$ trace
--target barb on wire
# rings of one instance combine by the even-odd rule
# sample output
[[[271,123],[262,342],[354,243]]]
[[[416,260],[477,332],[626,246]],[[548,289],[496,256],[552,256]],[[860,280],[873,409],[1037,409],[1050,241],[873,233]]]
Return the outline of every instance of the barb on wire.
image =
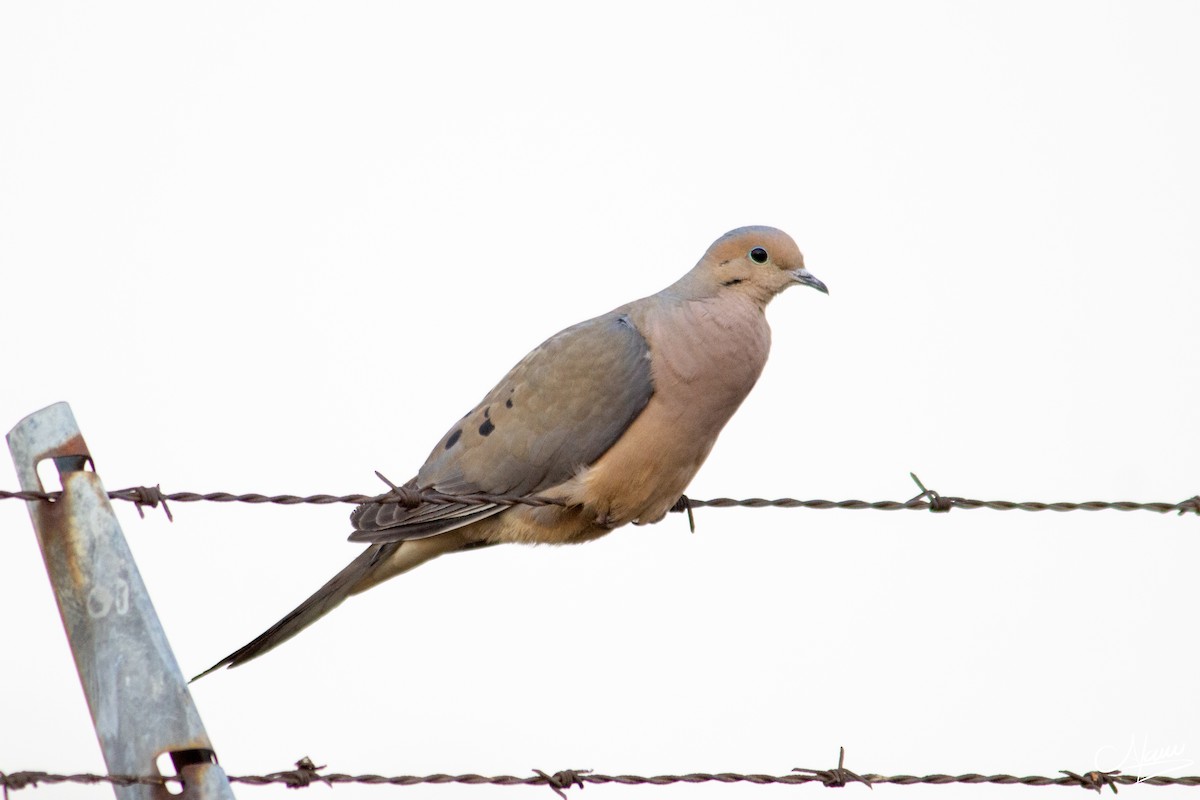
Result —
[[[928,506],[930,511],[936,513],[945,513],[950,511],[954,506],[954,501],[962,498],[943,497],[935,491],[927,489],[917,476],[911,471],[909,475],[916,485],[921,489],[921,493],[907,501],[911,503],[928,498]]]
[[[695,524],[693,510],[699,508],[789,508],[899,511],[904,510],[946,512],[956,508],[967,509],[985,508],[998,511],[1146,511],[1162,514],[1176,512],[1180,515],[1190,512],[1200,516],[1200,494],[1177,503],[1118,501],[1058,502],[983,500],[943,495],[926,487],[914,473],[909,474],[922,493],[906,501],[879,501],[778,498],[768,499],[757,497],[738,499],[724,497],[702,500],[682,496],[671,511],[687,512],[693,532]],[[396,485],[381,474],[376,473],[390,488],[386,493],[373,495],[360,494],[268,495],[254,493],[236,494],[225,492],[198,493],[190,492],[163,493],[159,485],[134,487],[108,492],[110,499],[133,502],[141,514],[144,506],[155,508],[161,503],[169,519],[174,518],[166,503],[209,502],[290,505],[313,504],[317,505],[378,503],[383,504],[399,504],[411,507],[422,504],[477,504],[542,506],[567,504],[563,500],[549,497],[478,493],[453,494]],[[54,502],[61,492],[0,491],[0,499]]]
[[[1197,495],[1178,504],[1179,508],[1178,515],[1181,516],[1190,511],[1200,516],[1200,495]]]
[[[840,747],[837,767],[829,770],[818,770],[807,768],[794,768],[792,772],[810,773],[819,780],[828,788],[837,788],[844,787],[846,783],[852,781],[864,783],[873,790],[871,781],[849,770],[844,767],[845,747]]]
[[[681,496],[670,510],[672,512],[682,512],[686,511],[688,519],[689,527],[691,533],[695,533],[696,529],[695,520],[693,512],[693,507],[691,499],[686,494]]]
[[[626,774],[608,775],[585,770],[562,770],[551,774],[537,769],[529,776],[465,774],[396,775],[323,773],[325,766],[317,766],[308,756],[296,762],[295,769],[258,775],[229,776],[229,782],[257,786],[281,784],[291,788],[303,788],[319,783],[331,786],[342,784],[409,786],[423,784],[494,785],[498,786],[537,785],[548,786],[564,800],[568,789],[576,786],[582,789],[588,784],[651,785],[734,783],[795,785],[818,782],[829,788],[842,788],[849,782],[861,782],[872,788],[874,784],[911,785],[982,784],[1040,786],[1074,786],[1099,792],[1107,785],[1116,794],[1118,785],[1179,786],[1200,787],[1200,775],[1139,777],[1115,771],[1105,772],[1093,770],[1080,773],[1064,770],[1056,777],[969,773],[954,775],[937,773],[920,776],[905,774],[887,776],[871,773],[856,774],[844,768],[845,750],[841,747],[837,768],[826,770],[797,768],[785,775],[729,773],[696,773],[643,776]],[[162,785],[181,782],[178,776],[145,776],[78,774],[61,775],[43,772],[24,771],[8,773],[0,772],[0,786],[5,797],[12,791],[36,787],[40,784],[61,784]]]
[[[566,790],[577,784],[581,790],[585,787],[583,778],[593,770],[562,770],[551,775],[535,768],[533,772],[538,776],[563,800],[567,800]]]
[[[266,776],[272,782],[282,782],[289,788],[305,788],[314,782],[320,782],[330,785],[327,779],[318,773],[322,770],[327,769],[325,765],[317,766],[307,755],[295,762],[295,769],[273,773]]]
[[[1114,794],[1118,793],[1117,786],[1117,778],[1120,774],[1120,770],[1104,772],[1094,770],[1082,774],[1078,774],[1067,770],[1060,770],[1060,772],[1068,776],[1079,784],[1082,788],[1093,789],[1100,795],[1104,786],[1109,786]]]
[[[160,484],[153,487],[136,487],[129,490],[133,495],[132,499],[141,519],[145,518],[143,507],[157,508],[160,502],[169,521],[173,522],[174,518],[165,498],[162,494]]]

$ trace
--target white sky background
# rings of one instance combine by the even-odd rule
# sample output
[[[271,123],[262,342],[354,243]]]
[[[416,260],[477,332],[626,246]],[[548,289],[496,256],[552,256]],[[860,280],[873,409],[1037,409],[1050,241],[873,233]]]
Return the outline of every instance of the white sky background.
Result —
[[[751,223],[790,231],[831,296],[795,288],[770,306],[775,349],[764,375],[691,487],[692,496],[909,499],[909,469],[943,493],[988,499],[1180,501],[1200,491],[1196,341],[1200,338],[1200,7],[1192,3],[874,3],[573,6],[492,4],[6,4],[0,8],[0,333],[0,433],[54,400],[70,401],[107,488],[160,483],[165,491],[377,492],[373,469],[406,480],[441,434],[524,353],[560,328],[672,283],[724,230]],[[681,516],[575,548],[499,548],[442,559],[356,599],[259,662],[200,681],[193,693],[222,762],[231,775],[283,770],[304,754],[338,772],[525,774],[573,767],[619,774],[830,767],[845,744],[850,769],[886,773],[1139,769],[1129,742],[1183,754],[1148,771],[1200,773],[1195,584],[1200,519],[1148,514],[699,510],[694,537]],[[183,670],[192,675],[259,633],[352,558],[348,508],[174,504],[175,524],[121,502],[116,509]],[[23,503],[0,502],[0,770],[103,771],[103,764]],[[548,798],[548,788],[337,787],[337,798]],[[588,786],[585,798],[791,796],[825,790],[710,786],[658,789]],[[896,797],[1014,797],[1061,790],[986,787],[878,789]],[[14,798],[111,797],[107,788],[41,787]],[[1130,787],[1121,796],[1192,797],[1196,790]],[[242,799],[297,798],[282,788],[237,788]],[[0,488],[16,488],[15,472],[0,467]]]

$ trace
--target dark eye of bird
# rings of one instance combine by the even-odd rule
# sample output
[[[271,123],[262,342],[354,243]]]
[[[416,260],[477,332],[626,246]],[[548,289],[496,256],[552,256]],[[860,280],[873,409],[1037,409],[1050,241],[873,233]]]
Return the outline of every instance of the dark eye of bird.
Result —
[[[750,256],[753,261],[760,264],[765,263],[768,259],[768,254],[766,250],[760,247],[756,247],[750,251]]]

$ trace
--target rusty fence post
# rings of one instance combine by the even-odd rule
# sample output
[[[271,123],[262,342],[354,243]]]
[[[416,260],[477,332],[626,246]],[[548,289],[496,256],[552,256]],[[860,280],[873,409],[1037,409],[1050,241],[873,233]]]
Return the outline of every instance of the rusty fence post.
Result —
[[[26,501],[110,775],[154,776],[159,774],[159,756],[168,755],[182,787],[151,783],[113,786],[119,800],[234,800],[229,782],[216,757],[133,558],[68,403],[57,403],[24,418],[6,436],[23,491],[46,491],[38,475],[38,462],[52,458],[60,477],[63,493],[54,501]]]

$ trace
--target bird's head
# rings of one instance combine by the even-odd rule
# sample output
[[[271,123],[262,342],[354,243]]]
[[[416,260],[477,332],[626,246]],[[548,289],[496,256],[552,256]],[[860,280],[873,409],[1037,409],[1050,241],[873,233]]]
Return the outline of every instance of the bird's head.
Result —
[[[730,231],[712,244],[693,272],[715,293],[731,291],[745,293],[765,305],[774,296],[790,286],[798,284],[806,285],[828,294],[827,286],[806,269],[802,253],[789,235],[780,230],[765,226],[747,226]]]

